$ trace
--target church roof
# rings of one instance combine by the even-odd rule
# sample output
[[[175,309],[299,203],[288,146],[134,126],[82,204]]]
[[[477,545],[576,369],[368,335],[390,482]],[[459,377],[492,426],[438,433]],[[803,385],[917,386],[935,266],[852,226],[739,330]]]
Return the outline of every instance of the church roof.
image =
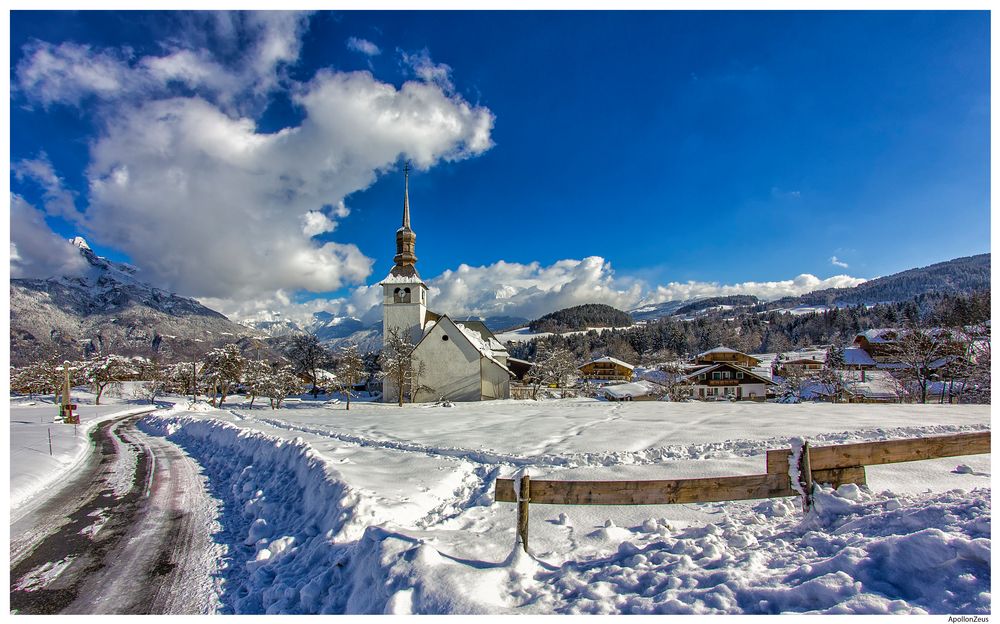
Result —
[[[430,325],[430,329],[426,329],[423,337],[417,344],[417,348],[426,340],[434,326],[439,325],[442,321],[446,319],[450,322],[458,329],[460,333],[475,350],[479,352],[481,356],[498,366],[509,373],[512,374],[509,368],[499,361],[495,359],[493,349],[491,349],[488,342],[483,340],[481,336],[474,330],[466,328],[451,319],[446,315],[441,315],[440,319],[436,322]]]
[[[414,267],[411,266],[407,268],[413,269],[413,275],[411,276],[397,274],[394,266],[394,270],[385,278],[379,284],[409,284],[418,283],[426,288],[426,285],[417,273]]]
[[[470,330],[475,331],[490,347],[494,351],[506,351],[505,347],[502,345],[490,329],[481,321],[476,320],[474,321],[453,321],[458,325]]]

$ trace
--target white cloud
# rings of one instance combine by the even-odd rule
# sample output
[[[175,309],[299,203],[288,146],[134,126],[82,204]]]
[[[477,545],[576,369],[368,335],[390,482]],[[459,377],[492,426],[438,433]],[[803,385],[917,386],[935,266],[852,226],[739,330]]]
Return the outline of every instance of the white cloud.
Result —
[[[219,104],[228,108],[239,102],[238,109],[243,110],[287,81],[284,69],[298,60],[302,36],[308,24],[308,13],[273,11],[249,11],[243,12],[197,14],[198,27],[210,29],[214,44],[231,51],[229,62],[222,62],[198,44],[206,43],[206,33],[189,33],[188,41],[174,40],[161,43],[169,51],[164,55],[135,58],[131,49],[98,49],[68,41],[57,45],[35,40],[23,48],[24,54],[17,66],[17,86],[29,99],[47,106],[57,103],[76,105],[91,97],[108,102],[166,96],[173,85],[180,84],[216,98]]]
[[[174,98],[118,107],[115,121],[91,147],[90,202],[84,226],[97,241],[126,252],[153,282],[193,296],[247,298],[278,290],[331,291],[367,278],[372,263],[355,245],[330,242],[320,245],[310,237],[334,230],[335,220],[349,214],[342,198],[373,183],[378,172],[388,170],[403,156],[425,169],[440,161],[466,158],[490,148],[493,116],[486,108],[474,108],[457,96],[445,94],[437,85],[407,81],[400,89],[374,79],[370,73],[338,73],[323,71],[293,97],[306,113],[300,126],[269,134],[258,132],[251,118],[233,117],[201,98]],[[324,206],[334,206],[327,214],[318,211]]]
[[[375,56],[381,54],[381,49],[375,44],[365,39],[356,37],[350,37],[346,43],[347,49],[358,52],[368,56]]]
[[[403,65],[407,67],[419,78],[424,81],[436,84],[446,91],[450,91],[454,89],[451,79],[451,67],[446,64],[435,63],[430,57],[428,49],[424,48],[423,50],[411,54],[401,50],[399,51]]]
[[[303,234],[307,237],[311,238],[323,233],[334,231],[337,224],[320,211],[310,211],[301,216],[302,228]]]
[[[470,316],[513,316],[533,319],[558,309],[588,303],[604,303],[626,311],[648,304],[739,294],[752,294],[766,301],[827,288],[853,287],[866,280],[843,275],[822,279],[807,273],[788,280],[726,284],[691,281],[652,286],[642,281],[616,276],[609,262],[595,255],[581,260],[565,259],[546,266],[537,263],[523,264],[500,261],[490,265],[475,267],[463,264],[426,281],[429,287],[429,307],[436,312],[458,317]],[[274,311],[307,324],[314,312],[327,311],[340,316],[351,315],[373,324],[381,319],[381,288],[375,284],[354,289],[349,297],[334,299],[317,299],[304,303],[271,299],[245,302],[219,310],[236,318],[268,319]]]
[[[90,46],[68,42],[56,46],[49,43],[35,41],[24,47],[25,56],[17,66],[17,83],[19,87],[45,106],[55,103],[79,104],[81,100],[90,95],[101,97],[115,97],[124,91],[131,80],[130,72],[125,53],[113,50],[93,51]]]
[[[844,268],[848,268],[848,264],[838,259],[837,256],[832,256],[830,259],[830,263],[834,266]]]
[[[787,280],[760,282],[749,281],[735,284],[726,285],[715,282],[702,282],[690,281],[682,283],[674,282],[656,287],[647,303],[655,303],[668,301],[742,294],[754,295],[764,300],[772,300],[787,296],[795,296],[822,289],[854,287],[867,280],[843,275],[822,279],[810,274],[801,274],[794,278]]]
[[[47,215],[62,217],[70,221],[77,221],[82,217],[75,205],[75,197],[73,192],[65,188],[63,180],[56,174],[53,167],[44,151],[37,158],[19,161],[12,166],[16,178],[20,181],[30,179],[39,185],[43,190],[44,208]]]
[[[27,202],[20,195],[10,194],[10,273],[12,278],[46,278],[56,275],[77,275],[86,270],[89,265],[83,258],[76,247],[54,233],[45,222],[43,213]]]

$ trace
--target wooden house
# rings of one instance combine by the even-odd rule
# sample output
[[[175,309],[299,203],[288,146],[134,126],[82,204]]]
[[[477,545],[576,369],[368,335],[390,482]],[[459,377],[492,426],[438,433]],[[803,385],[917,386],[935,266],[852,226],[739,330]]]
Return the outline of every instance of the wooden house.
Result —
[[[746,400],[765,401],[769,388],[775,385],[773,381],[762,374],[751,369],[760,363],[759,358],[721,346],[696,356],[695,364],[700,365],[683,376],[681,380],[690,385],[689,397],[701,400]]]
[[[586,380],[603,381],[623,381],[627,382],[631,380],[633,376],[634,366],[618,359],[605,356],[586,363],[578,368],[581,373],[581,377]]]

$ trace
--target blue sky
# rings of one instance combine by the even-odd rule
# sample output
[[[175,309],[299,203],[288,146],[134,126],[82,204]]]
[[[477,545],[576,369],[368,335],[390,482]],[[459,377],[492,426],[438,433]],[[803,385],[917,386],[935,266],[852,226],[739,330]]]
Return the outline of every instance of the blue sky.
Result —
[[[231,315],[248,316],[309,301],[309,307],[360,314],[377,299],[371,285],[389,271],[401,205],[401,160],[420,153],[410,190],[420,269],[442,304],[471,313],[533,314],[590,298],[624,306],[676,297],[745,291],[771,297],[841,276],[869,278],[989,250],[989,20],[987,12],[405,12],[380,11],[261,18],[116,12],[11,13],[11,172],[12,236],[23,264],[11,266],[13,275],[52,270],[50,260],[31,262],[39,218],[60,237],[81,234],[102,254],[134,262],[156,284],[208,301]],[[414,124],[369,131],[387,115],[414,115]],[[307,210],[319,224],[298,242],[291,232]],[[276,268],[274,258],[294,255],[296,246],[314,249],[298,263]],[[280,143],[282,130],[302,135],[250,157],[258,141]],[[406,83],[422,87],[386,106],[372,94],[403,93]],[[241,244],[256,247],[243,266],[226,266]],[[225,153],[194,143],[218,129]],[[182,231],[201,219],[204,240],[180,241]],[[216,266],[226,277],[194,278],[195,267]],[[226,228],[241,218],[262,223],[258,228]],[[470,264],[462,285],[453,284],[460,263]],[[155,172],[171,172],[179,194]],[[292,276],[300,268],[316,279]]]

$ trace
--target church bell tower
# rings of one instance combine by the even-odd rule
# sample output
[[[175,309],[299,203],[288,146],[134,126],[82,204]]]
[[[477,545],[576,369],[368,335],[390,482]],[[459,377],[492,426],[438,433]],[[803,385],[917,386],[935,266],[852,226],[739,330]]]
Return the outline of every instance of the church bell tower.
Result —
[[[410,215],[408,193],[409,162],[405,164],[404,171],[404,199],[402,225],[396,232],[396,254],[394,258],[394,265],[389,274],[381,283],[383,287],[383,342],[394,329],[415,344],[421,339],[426,316],[427,296],[427,287],[421,279],[415,267],[416,260],[415,245],[416,235],[410,227]]]

